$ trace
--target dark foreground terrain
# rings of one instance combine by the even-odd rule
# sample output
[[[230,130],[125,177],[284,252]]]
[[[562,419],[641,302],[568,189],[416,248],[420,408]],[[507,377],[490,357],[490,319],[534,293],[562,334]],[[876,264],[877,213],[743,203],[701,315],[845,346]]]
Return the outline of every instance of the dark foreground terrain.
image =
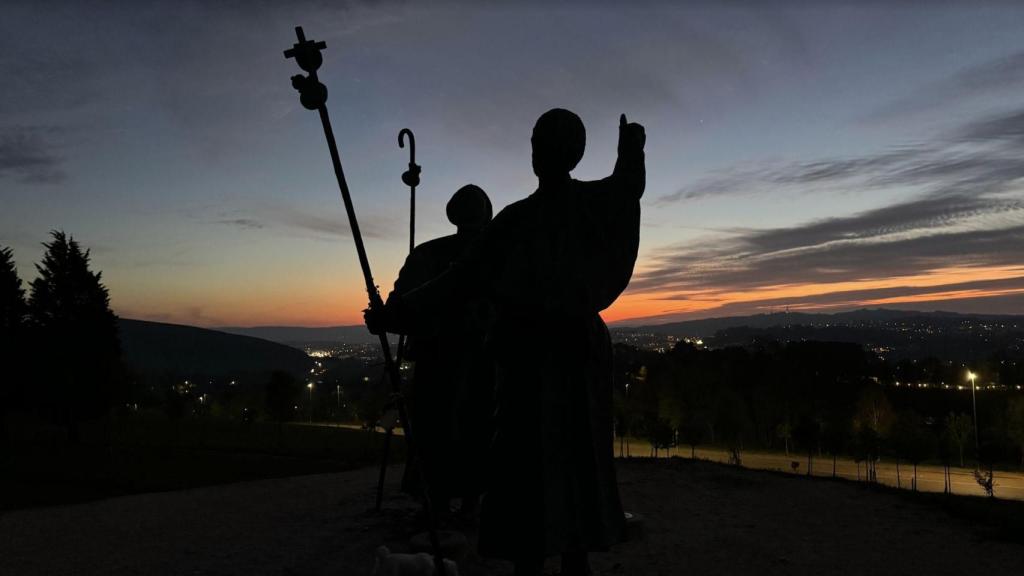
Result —
[[[811,479],[676,459],[669,461],[619,461],[621,493],[626,507],[646,516],[645,537],[593,557],[595,575],[712,574],[1024,574],[1024,547],[975,512],[990,505],[1014,507],[1013,515],[1019,518],[1018,503],[964,499],[952,508],[939,497],[899,493],[848,482]],[[376,470],[369,467],[347,472],[263,480],[173,492],[133,495],[77,505],[9,511],[0,515],[0,571],[4,574],[292,574],[369,575],[375,547],[384,542],[396,550],[406,549],[416,507],[396,491],[397,469],[393,469],[384,513],[371,511]],[[483,561],[470,554],[461,562],[462,575],[510,574],[509,564]]]

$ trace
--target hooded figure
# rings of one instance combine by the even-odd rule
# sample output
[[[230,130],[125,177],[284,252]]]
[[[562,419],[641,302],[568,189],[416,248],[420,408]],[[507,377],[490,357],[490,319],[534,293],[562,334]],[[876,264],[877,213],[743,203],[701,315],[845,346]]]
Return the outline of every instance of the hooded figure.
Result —
[[[492,434],[493,402],[493,366],[482,352],[488,314],[486,303],[471,299],[447,321],[410,334],[407,344],[406,358],[415,362],[410,411],[410,417],[422,455],[431,498],[439,510],[445,511],[451,498],[460,497],[467,512],[474,508],[482,489],[482,469],[477,463],[485,450]],[[446,209],[448,219],[458,229],[455,234],[434,239],[419,245],[409,254],[400,272],[389,301],[402,295],[443,273],[456,261],[492,218],[492,207],[486,192],[471,183],[459,189],[448,202]],[[403,490],[415,495],[422,493],[417,476],[411,462],[407,467],[402,482]]]
[[[489,335],[489,346],[495,365],[495,433],[489,456],[491,468],[482,506],[479,545],[481,555],[513,560],[517,574],[540,574],[544,557],[561,554],[564,575],[588,573],[587,551],[604,549],[624,538],[624,516],[618,495],[613,458],[612,405],[612,349],[607,328],[599,315],[628,286],[639,246],[640,200],[645,187],[644,128],[620,118],[618,158],[612,175],[600,181],[583,182],[572,179],[570,173],[583,156],[586,136],[582,121],[570,111],[555,108],[539,117],[532,134],[532,162],[539,186],[533,194],[502,209],[467,253],[440,277],[392,301],[378,317],[367,316],[372,329],[411,323],[424,326],[443,324],[460,303],[477,296],[492,302],[496,317]]]

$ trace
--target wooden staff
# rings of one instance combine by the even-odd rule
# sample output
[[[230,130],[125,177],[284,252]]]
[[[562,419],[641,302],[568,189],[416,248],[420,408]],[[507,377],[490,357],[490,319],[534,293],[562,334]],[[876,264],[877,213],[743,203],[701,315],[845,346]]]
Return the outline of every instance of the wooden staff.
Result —
[[[401,176],[402,181],[410,188],[410,218],[409,241],[409,253],[411,254],[415,246],[415,198],[416,188],[420,182],[421,167],[415,161],[416,146],[414,135],[410,129],[404,128],[398,133],[398,143],[401,149],[405,147],[406,136],[408,137],[410,149],[408,168]],[[382,508],[384,487],[389,459],[390,444],[393,436],[393,429],[389,426],[386,431],[380,469],[378,479],[375,508],[378,512]],[[405,357],[406,335],[402,334],[399,338],[396,356],[396,363],[400,368]]]
[[[296,75],[291,78],[293,87],[300,92],[300,101],[305,108],[318,111],[323,127],[335,173],[348,219],[365,283],[371,309],[382,309],[383,302],[373,279],[348,186],[344,174],[336,142],[325,103],[327,98],[327,89],[318,79],[316,71],[322,64],[321,51],[326,48],[326,42],[307,40],[301,27],[295,27],[298,43],[283,52],[286,58],[294,58],[299,66],[307,75]],[[400,393],[401,378],[398,365],[392,357],[386,333],[382,332],[379,336],[387,374],[392,384],[392,395],[395,401],[410,458],[419,458],[413,440],[413,436],[404,401]],[[423,502],[428,517],[430,538],[434,554],[435,574],[445,576],[445,568],[437,530],[436,519],[428,491],[424,490]],[[423,466],[416,466],[421,475],[421,486],[427,487]]]

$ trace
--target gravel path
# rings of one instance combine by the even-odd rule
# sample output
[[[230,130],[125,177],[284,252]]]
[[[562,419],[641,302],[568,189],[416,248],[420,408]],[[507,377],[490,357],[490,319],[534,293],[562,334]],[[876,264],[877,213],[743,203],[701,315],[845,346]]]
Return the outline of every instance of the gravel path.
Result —
[[[857,485],[732,468],[716,464],[675,461],[619,461],[621,491],[626,507],[646,516],[646,537],[593,557],[595,575],[737,574],[1024,574],[1024,546],[988,539],[982,531],[921,502],[897,494],[881,493]],[[371,512],[376,471],[369,467],[349,472],[268,480],[174,492],[130,496],[79,505],[9,512],[0,516],[0,575],[66,574],[188,574],[369,575],[375,547],[383,542],[398,550],[405,548],[416,508],[391,485],[383,514]],[[508,564],[482,561],[471,554],[462,564],[462,575],[510,574]],[[398,480],[398,469],[393,469],[389,478]]]

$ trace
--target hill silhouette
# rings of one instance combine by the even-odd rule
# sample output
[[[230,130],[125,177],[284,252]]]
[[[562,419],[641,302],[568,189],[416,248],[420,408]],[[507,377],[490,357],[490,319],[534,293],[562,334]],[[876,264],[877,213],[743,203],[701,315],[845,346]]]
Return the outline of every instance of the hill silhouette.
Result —
[[[278,343],[258,338],[189,326],[127,319],[120,319],[119,325],[124,357],[130,368],[137,373],[154,376],[175,375],[201,375],[213,378],[235,377],[244,374],[257,374],[280,370],[296,374],[308,371],[313,362],[303,351]]]
[[[226,333],[254,337],[289,345],[297,346],[318,343],[324,343],[369,344],[378,342],[378,338],[368,332],[364,325],[351,325],[349,326],[315,327],[274,326],[238,327],[218,327],[216,330]]]
[[[969,320],[1011,322],[1024,327],[1024,316],[1016,315],[995,315],[965,314],[941,311],[927,312],[878,308],[880,309],[860,309],[851,311],[834,313],[781,312],[741,316],[717,317],[659,324],[641,325],[631,322],[617,324],[614,328],[625,331],[631,330],[679,336],[710,336],[721,330],[740,327],[757,328],[771,328],[793,326],[836,326],[877,325],[896,321],[913,320],[923,322],[947,323]]]
[[[627,339],[634,334],[651,334],[681,338],[701,338],[711,347],[742,346],[759,341],[818,341],[854,343],[870,347],[897,358],[923,358],[932,356],[948,360],[979,360],[997,353],[1020,358],[1024,352],[1024,316],[967,314],[940,311],[928,312],[885,309],[862,309],[834,314],[790,312],[704,319],[645,326],[612,328],[613,336]]]

